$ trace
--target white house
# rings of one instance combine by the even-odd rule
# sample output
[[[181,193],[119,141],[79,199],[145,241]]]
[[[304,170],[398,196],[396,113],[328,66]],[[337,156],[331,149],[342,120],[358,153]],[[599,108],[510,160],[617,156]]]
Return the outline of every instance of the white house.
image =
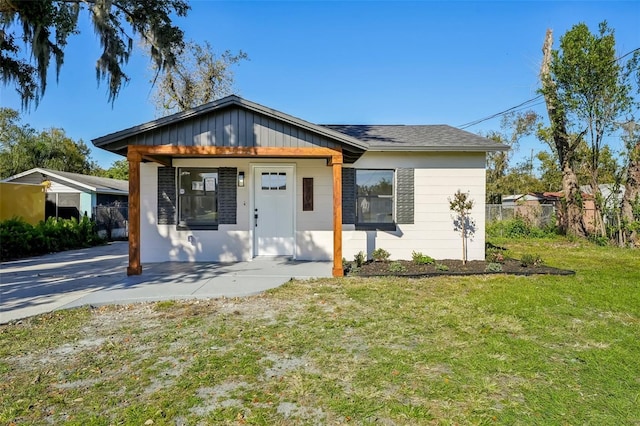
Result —
[[[95,139],[94,146],[127,156],[130,165],[129,190],[130,249],[128,274],[140,274],[144,262],[183,261],[214,262],[245,261],[258,256],[287,256],[300,260],[333,260],[333,275],[342,276],[342,258],[351,258],[361,250],[370,255],[376,247],[389,251],[393,259],[410,258],[414,250],[440,259],[460,257],[460,236],[456,231],[448,200],[459,189],[470,194],[475,203],[471,216],[474,221],[474,232],[468,243],[468,259],[484,259],[485,191],[485,152],[508,149],[504,145],[446,125],[421,126],[405,125],[317,125],[235,96],[231,96],[201,106]]]

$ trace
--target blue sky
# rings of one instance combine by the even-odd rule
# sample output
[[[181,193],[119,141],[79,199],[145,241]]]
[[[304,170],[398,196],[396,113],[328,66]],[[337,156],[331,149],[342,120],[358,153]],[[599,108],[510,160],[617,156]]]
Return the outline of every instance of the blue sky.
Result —
[[[201,42],[207,39],[217,51],[242,49],[251,57],[235,69],[235,85],[240,96],[314,123],[325,124],[446,124],[457,126],[492,115],[536,96],[542,45],[546,29],[552,27],[557,48],[558,38],[578,22],[585,22],[594,33],[599,22],[606,19],[615,30],[618,54],[622,54],[640,47],[640,1],[558,2],[554,1],[448,2],[375,2],[365,1],[241,2],[193,0],[190,16],[175,21],[185,30],[186,38]],[[132,78],[112,107],[107,101],[106,85],[96,83],[94,65],[100,51],[86,13],[81,19],[81,34],[70,38],[58,84],[52,68],[46,93],[38,108],[23,113],[23,121],[38,129],[61,127],[73,138],[83,140],[92,147],[92,156],[103,168],[121,157],[93,148],[91,139],[154,119],[157,115],[150,99],[151,91],[147,57],[138,50],[124,70]],[[20,110],[20,102],[12,87],[0,87],[1,105]],[[515,158],[524,158],[544,147],[532,137],[523,142]],[[500,122],[497,118],[466,129],[474,133],[499,130]],[[538,103],[534,109],[545,116],[544,104]],[[609,140],[615,148],[619,146],[616,140]]]

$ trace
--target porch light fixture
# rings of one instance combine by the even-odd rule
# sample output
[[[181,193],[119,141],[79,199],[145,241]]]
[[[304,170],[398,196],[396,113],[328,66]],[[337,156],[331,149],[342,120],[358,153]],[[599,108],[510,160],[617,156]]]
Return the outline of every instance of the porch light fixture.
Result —
[[[244,171],[240,171],[238,174],[238,187],[244,187],[245,185],[245,175]]]

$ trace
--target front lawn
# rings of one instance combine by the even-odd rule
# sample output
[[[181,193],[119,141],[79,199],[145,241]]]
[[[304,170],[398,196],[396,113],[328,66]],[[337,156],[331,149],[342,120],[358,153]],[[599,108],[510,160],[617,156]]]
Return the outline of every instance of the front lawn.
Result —
[[[168,302],[56,312],[0,327],[0,424],[155,424],[252,424],[275,425],[304,424],[444,424],[547,424],[640,425],[640,252],[555,239],[547,240],[495,241],[515,255],[539,255],[547,265],[576,271],[576,276],[518,276],[502,275],[424,278],[350,278],[292,282],[266,294],[250,298],[189,302]]]

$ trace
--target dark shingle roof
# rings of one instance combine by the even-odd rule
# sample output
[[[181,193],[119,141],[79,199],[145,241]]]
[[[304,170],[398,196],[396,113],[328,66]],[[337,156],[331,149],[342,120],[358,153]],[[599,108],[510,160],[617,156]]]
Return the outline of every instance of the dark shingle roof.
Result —
[[[326,125],[322,126],[366,142],[370,151],[476,151],[482,152],[508,150],[507,146],[469,132],[446,125]]]

